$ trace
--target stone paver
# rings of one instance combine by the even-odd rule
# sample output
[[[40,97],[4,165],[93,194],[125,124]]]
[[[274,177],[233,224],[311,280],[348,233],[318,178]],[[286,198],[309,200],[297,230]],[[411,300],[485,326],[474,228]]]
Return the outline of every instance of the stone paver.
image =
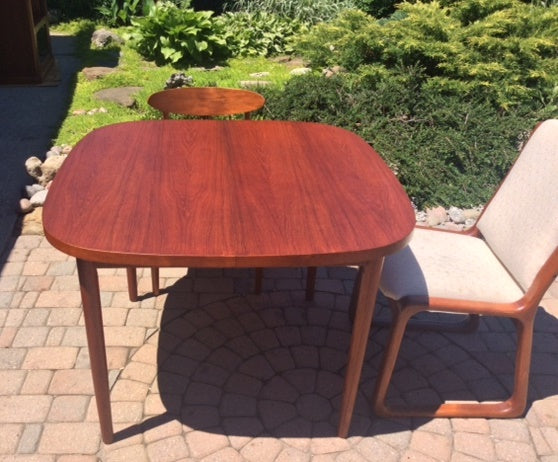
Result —
[[[315,302],[303,302],[304,273],[302,269],[266,270],[263,295],[250,294],[254,276],[250,270],[161,270],[161,286],[167,288],[162,295],[133,303],[128,300],[124,269],[101,269],[101,285],[114,423],[118,432],[115,444],[105,446],[100,439],[75,262],[54,250],[42,236],[22,236],[16,240],[0,273],[0,460],[64,462],[123,461],[268,461],[272,462],[417,461],[558,461],[558,299],[546,299],[537,317],[529,404],[525,418],[505,420],[469,419],[380,419],[372,413],[370,400],[387,334],[386,329],[373,329],[349,439],[335,437],[351,326],[346,313],[356,272],[355,268],[319,268]],[[513,371],[514,331],[509,323],[483,319],[478,333],[463,335],[409,332],[391,389],[392,399],[412,401],[418,399],[500,399],[507,391]],[[140,290],[150,290],[149,270],[139,270]]]

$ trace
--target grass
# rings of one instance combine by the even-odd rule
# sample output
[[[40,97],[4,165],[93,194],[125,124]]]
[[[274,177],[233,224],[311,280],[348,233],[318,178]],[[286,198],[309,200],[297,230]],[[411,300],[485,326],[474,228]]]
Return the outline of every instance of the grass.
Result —
[[[54,33],[68,34],[76,37],[78,53],[84,67],[99,66],[116,66],[114,72],[101,79],[88,81],[80,71],[77,77],[77,81],[68,114],[61,126],[54,143],[74,145],[89,132],[102,126],[127,121],[161,118],[161,114],[148,106],[147,99],[151,94],[163,89],[166,81],[173,73],[182,72],[193,77],[194,86],[214,86],[239,88],[242,80],[255,80],[250,74],[258,72],[266,72],[270,74],[264,79],[270,82],[270,86],[282,88],[290,76],[288,66],[262,57],[256,58],[231,59],[218,70],[209,71],[198,68],[175,68],[169,65],[159,67],[152,62],[146,61],[134,50],[125,44],[119,47],[114,46],[103,50],[98,50],[90,48],[90,38],[96,26],[90,21],[80,21],[59,25],[51,28]],[[123,86],[138,86],[143,88],[136,96],[137,107],[130,109],[113,103],[97,100],[94,95],[99,90]],[[104,107],[108,112],[98,112],[91,115],[74,113],[78,111],[90,111]],[[122,29],[114,31],[121,35],[126,31]]]

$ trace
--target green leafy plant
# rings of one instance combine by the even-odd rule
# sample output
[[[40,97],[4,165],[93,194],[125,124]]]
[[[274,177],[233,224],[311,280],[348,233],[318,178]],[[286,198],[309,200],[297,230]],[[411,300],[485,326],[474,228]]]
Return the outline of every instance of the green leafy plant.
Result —
[[[235,11],[239,11],[251,13],[262,12],[276,14],[285,18],[294,19],[310,24],[314,24],[332,19],[345,9],[355,8],[355,4],[354,0],[233,0],[228,5],[228,9]]]
[[[156,0],[106,0],[105,2],[98,10],[104,20],[111,26],[126,25],[131,24],[132,17],[148,14],[149,10],[154,6]]]
[[[217,19],[224,30],[228,48],[233,56],[270,56],[274,54],[288,54],[292,52],[291,38],[296,34],[306,29],[303,22],[296,20],[290,20],[273,13],[263,11],[257,12],[227,12],[221,15]]]
[[[190,8],[179,8],[173,2],[157,2],[146,17],[133,19],[133,30],[127,37],[140,54],[146,58],[161,63],[169,63],[181,65],[203,64],[208,62],[222,60],[230,55],[224,35],[219,22],[212,20],[213,12],[209,11],[195,11]]]

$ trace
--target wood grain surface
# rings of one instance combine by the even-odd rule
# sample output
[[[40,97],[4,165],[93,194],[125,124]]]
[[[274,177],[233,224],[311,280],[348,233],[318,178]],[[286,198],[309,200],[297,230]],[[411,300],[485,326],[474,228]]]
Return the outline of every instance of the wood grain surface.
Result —
[[[414,213],[406,193],[379,155],[364,141],[350,132],[326,125],[296,122],[262,121],[166,120],[123,123],[100,128],[87,135],[73,150],[56,177],[45,204],[43,221],[47,238],[57,248],[80,259],[114,265],[225,267],[305,266],[364,262],[400,249],[408,240],[415,222]]]

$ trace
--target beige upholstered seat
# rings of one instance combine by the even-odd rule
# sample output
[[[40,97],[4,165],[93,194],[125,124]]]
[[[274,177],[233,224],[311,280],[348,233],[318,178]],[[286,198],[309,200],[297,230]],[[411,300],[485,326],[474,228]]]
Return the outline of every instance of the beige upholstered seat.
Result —
[[[400,252],[386,258],[379,289],[392,301],[394,318],[391,334],[374,394],[374,408],[379,415],[396,416],[513,417],[522,414],[526,406],[534,319],[538,304],[558,272],[558,121],[548,119],[536,128],[504,181],[481,215],[475,227],[466,234],[416,227],[410,244]],[[493,403],[442,403],[436,406],[391,406],[386,403],[386,396],[402,339],[408,322],[412,316],[425,310],[477,315],[503,316],[514,320],[518,333],[518,342],[513,394],[506,401]]]

